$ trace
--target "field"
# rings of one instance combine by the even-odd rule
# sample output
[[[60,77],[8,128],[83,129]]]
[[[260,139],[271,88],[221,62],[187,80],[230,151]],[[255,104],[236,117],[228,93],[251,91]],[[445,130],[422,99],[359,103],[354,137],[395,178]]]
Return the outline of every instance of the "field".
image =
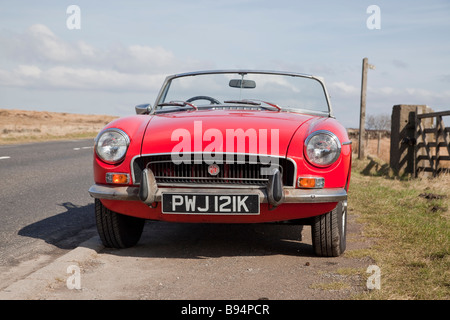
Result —
[[[381,289],[371,291],[366,295],[356,298],[369,299],[433,299],[446,300],[450,298],[450,174],[443,174],[435,179],[424,177],[412,180],[409,176],[398,178],[389,170],[390,148],[390,138],[385,136],[378,137],[376,135],[366,141],[366,159],[357,160],[357,153],[353,154],[352,176],[348,202],[350,213],[356,216],[363,224],[367,241],[372,241],[373,245],[369,249],[344,253],[349,257],[370,256],[381,270]],[[355,153],[357,151],[358,141],[353,134],[352,139]]]
[[[386,167],[389,162],[389,138],[384,137],[380,140],[370,138],[366,152],[371,159],[357,160],[355,153],[353,158],[352,175],[348,202],[350,214],[363,224],[363,234],[370,245],[368,249],[350,250],[344,253],[349,257],[370,257],[381,270],[381,282],[379,290],[372,290],[353,298],[358,299],[433,299],[450,300],[450,175],[443,175],[434,179],[423,178],[419,179],[399,178],[391,175],[388,170],[378,170]],[[94,138],[105,124],[111,121],[114,117],[26,111],[0,109],[0,144],[6,144],[61,139]],[[357,271],[364,275],[366,270]],[[357,142],[353,141],[353,147],[357,146]]]
[[[111,116],[97,115],[85,115],[65,113],[31,111],[0,109],[0,144],[26,143],[31,142],[61,139],[94,138],[97,134],[104,126],[115,118]]]
[[[368,171],[369,164],[375,160],[354,160],[352,170],[352,177],[348,202],[350,214],[356,215],[359,221],[363,223],[365,237],[374,244],[368,249],[345,252],[348,257],[359,257],[370,256],[381,271],[381,289],[373,291],[359,298],[366,299],[439,299],[446,300],[450,299],[450,196],[449,191],[450,175],[443,175],[434,179],[425,178],[419,179],[399,179],[373,171]],[[379,168],[384,165],[379,159]]]

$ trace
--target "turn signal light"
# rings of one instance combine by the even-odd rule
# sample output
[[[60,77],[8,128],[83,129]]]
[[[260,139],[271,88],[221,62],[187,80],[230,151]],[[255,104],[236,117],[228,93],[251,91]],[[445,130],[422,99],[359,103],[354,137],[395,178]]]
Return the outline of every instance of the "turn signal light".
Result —
[[[323,188],[324,186],[324,178],[320,177],[302,177],[298,178],[298,187],[301,188]]]
[[[129,174],[121,173],[106,173],[106,181],[107,183],[120,184],[128,184],[130,180],[129,178]]]

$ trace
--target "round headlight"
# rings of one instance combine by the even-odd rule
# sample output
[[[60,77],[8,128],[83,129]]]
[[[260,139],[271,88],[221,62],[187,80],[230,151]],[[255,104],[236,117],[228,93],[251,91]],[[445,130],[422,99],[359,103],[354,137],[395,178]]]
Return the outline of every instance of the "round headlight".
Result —
[[[311,164],[322,167],[328,166],[334,163],[339,157],[341,149],[341,145],[339,139],[332,132],[326,131],[316,131],[309,135],[305,141],[305,154],[307,159]]]
[[[110,164],[114,164],[120,162],[124,158],[127,151],[130,140],[127,134],[121,130],[117,129],[107,129],[99,135],[96,141],[95,149],[96,153],[101,160],[105,162]]]

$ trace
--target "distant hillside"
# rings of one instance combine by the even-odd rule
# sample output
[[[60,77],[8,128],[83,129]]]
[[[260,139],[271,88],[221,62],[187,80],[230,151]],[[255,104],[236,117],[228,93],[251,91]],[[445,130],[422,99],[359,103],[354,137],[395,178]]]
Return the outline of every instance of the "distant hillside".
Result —
[[[41,111],[30,111],[7,109],[0,109],[0,144],[52,140],[66,138],[82,138],[95,137],[98,132],[108,123],[117,118],[113,116],[99,115],[88,115],[65,113]]]

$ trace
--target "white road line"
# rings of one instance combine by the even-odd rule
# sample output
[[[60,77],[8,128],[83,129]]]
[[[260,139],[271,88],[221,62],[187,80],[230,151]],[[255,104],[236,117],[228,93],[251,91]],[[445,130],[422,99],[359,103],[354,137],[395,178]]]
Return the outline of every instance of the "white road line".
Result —
[[[79,148],[81,147],[73,148],[73,150],[77,151],[82,150],[91,149],[95,148],[92,146],[88,146],[90,147],[83,147]]]
[[[0,160],[10,159],[10,157],[8,156],[2,156],[1,158],[0,156]]]

